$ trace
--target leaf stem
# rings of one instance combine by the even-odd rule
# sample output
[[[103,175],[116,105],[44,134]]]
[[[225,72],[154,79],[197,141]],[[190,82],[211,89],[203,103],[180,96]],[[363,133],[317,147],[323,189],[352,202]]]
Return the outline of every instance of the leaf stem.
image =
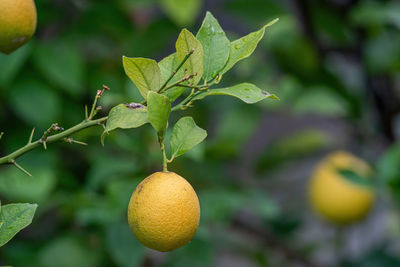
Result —
[[[175,158],[175,155],[172,155],[170,159],[167,159],[167,163],[171,163]]]
[[[176,106],[172,107],[171,112],[190,107],[191,102],[192,98],[196,96],[197,95],[203,91],[197,91],[196,93],[194,88],[193,88],[190,94],[183,100],[178,104]]]
[[[182,84],[181,83],[189,80],[198,74],[196,73],[194,74],[188,75],[184,77],[178,81],[166,87],[158,93],[163,93],[171,88],[175,87],[176,86],[181,86],[188,87],[192,88],[194,86],[190,85],[186,85]]]
[[[177,83],[179,84],[174,85],[180,87],[186,87],[195,89],[199,91],[205,91],[209,89],[208,86],[195,86],[188,84],[189,85],[181,84]]]

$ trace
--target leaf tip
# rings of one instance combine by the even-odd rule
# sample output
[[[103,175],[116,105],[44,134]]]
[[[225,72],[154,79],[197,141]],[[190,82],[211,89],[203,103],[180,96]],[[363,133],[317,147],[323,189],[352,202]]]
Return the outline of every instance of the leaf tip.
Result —
[[[274,94],[270,94],[269,98],[270,98],[274,100],[280,100],[280,98]]]
[[[104,144],[105,139],[105,135],[109,133],[106,131],[105,130],[101,136],[101,141],[100,139],[102,147],[106,146]]]
[[[209,11],[206,11],[206,16],[204,17],[212,16],[210,17],[214,18],[213,14]]]
[[[280,20],[278,19],[280,18],[275,18],[275,19],[268,23],[265,27],[267,27],[271,26]]]

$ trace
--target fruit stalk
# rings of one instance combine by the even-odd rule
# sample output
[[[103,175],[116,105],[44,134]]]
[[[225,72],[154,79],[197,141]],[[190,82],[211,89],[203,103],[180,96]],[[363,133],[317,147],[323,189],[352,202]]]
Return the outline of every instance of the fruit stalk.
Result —
[[[166,154],[165,147],[163,140],[164,139],[159,137],[159,141],[160,147],[163,157],[163,172],[168,172],[168,167],[167,169],[168,161]]]

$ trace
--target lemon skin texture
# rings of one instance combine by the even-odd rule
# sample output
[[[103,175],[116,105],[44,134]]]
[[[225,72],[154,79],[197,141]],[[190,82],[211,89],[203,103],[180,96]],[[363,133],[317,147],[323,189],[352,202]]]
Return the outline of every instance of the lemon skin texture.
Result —
[[[37,14],[35,4],[33,0],[0,0],[0,51],[6,54],[9,54],[28,42],[36,30],[37,18]]]
[[[137,186],[131,197],[128,208],[128,219],[130,227],[137,238],[142,244],[150,248],[163,252],[171,251],[187,244],[194,236],[199,225],[200,213],[200,207],[198,198],[192,186],[182,177],[173,172],[156,172],[145,179]]]
[[[325,218],[335,223],[343,225],[358,221],[364,218],[370,210],[375,198],[375,194],[371,188],[347,180],[338,173],[338,169],[349,169],[357,173],[362,177],[368,175],[371,170],[367,163],[360,159],[345,151],[336,151],[325,157],[316,167],[310,181],[309,188],[309,197],[311,204],[316,211]]]

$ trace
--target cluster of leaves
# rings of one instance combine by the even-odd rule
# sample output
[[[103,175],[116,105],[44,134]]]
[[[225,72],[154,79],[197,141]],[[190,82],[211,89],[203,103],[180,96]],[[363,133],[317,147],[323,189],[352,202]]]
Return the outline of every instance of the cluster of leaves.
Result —
[[[171,157],[167,160],[164,143],[165,132],[168,126],[168,121],[171,111],[191,107],[193,102],[204,98],[210,95],[228,95],[236,97],[247,103],[255,103],[266,98],[279,99],[274,95],[262,90],[253,84],[245,83],[230,87],[210,90],[210,86],[219,82],[224,74],[240,60],[247,57],[252,53],[263,36],[266,28],[273,24],[276,20],[266,25],[258,31],[230,43],[220,25],[210,12],[208,12],[196,37],[185,28],[180,34],[176,43],[176,52],[158,63],[154,60],[143,58],[131,58],[123,57],[123,65],[126,73],[133,82],[144,99],[143,103],[133,103],[121,104],[111,109],[103,135],[117,128],[137,128],[147,123],[151,124],[156,131],[164,158],[163,169],[167,171],[167,163],[186,152],[203,141],[207,137],[207,132],[196,125],[192,117],[183,117],[174,125],[170,139],[171,151]],[[6,223],[7,231],[3,229],[4,241],[0,246],[6,243],[20,230],[28,224],[32,219],[36,206],[29,204],[9,204],[28,206],[31,216],[28,223],[22,220],[20,215],[16,216],[19,211],[7,212],[8,205],[3,213],[3,219]],[[97,100],[105,92],[103,88],[96,96],[90,115],[86,114],[86,120],[91,120],[95,113]],[[190,93],[178,104],[172,108],[172,103],[184,93],[186,88],[192,89]],[[47,137],[52,131],[54,127],[62,129],[54,123],[44,134],[40,140],[45,140],[43,143],[45,150]],[[8,226],[17,220],[19,223],[19,227]],[[31,144],[34,131],[33,130],[27,145]],[[203,86],[198,86],[200,81],[204,81]],[[13,161],[22,171],[28,173]]]
[[[255,103],[267,98],[278,99],[275,95],[269,93],[250,83],[243,83],[228,87],[212,89],[209,87],[220,82],[223,75],[233,67],[239,61],[251,55],[264,35],[265,29],[276,22],[277,20],[272,21],[257,31],[234,41],[230,42],[216,19],[211,13],[207,12],[201,27],[196,36],[186,29],[182,30],[176,42],[176,52],[166,57],[158,63],[154,60],[145,58],[135,58],[123,57],[123,65],[126,73],[135,85],[144,99],[143,103],[132,103],[120,104],[111,110],[105,129],[105,134],[117,128],[127,129],[139,127],[147,123],[151,124],[157,133],[161,148],[165,155],[163,143],[170,113],[174,110],[185,109],[191,107],[194,101],[200,100],[213,95],[229,95],[240,99],[246,103]],[[174,125],[170,142],[171,148],[171,155],[170,159],[163,158],[168,162],[188,151],[193,147],[203,141],[207,134],[206,131],[197,126],[192,117],[183,117]],[[191,89],[182,100],[179,98],[185,93],[186,89]],[[171,105],[177,100],[181,101],[174,106]]]

